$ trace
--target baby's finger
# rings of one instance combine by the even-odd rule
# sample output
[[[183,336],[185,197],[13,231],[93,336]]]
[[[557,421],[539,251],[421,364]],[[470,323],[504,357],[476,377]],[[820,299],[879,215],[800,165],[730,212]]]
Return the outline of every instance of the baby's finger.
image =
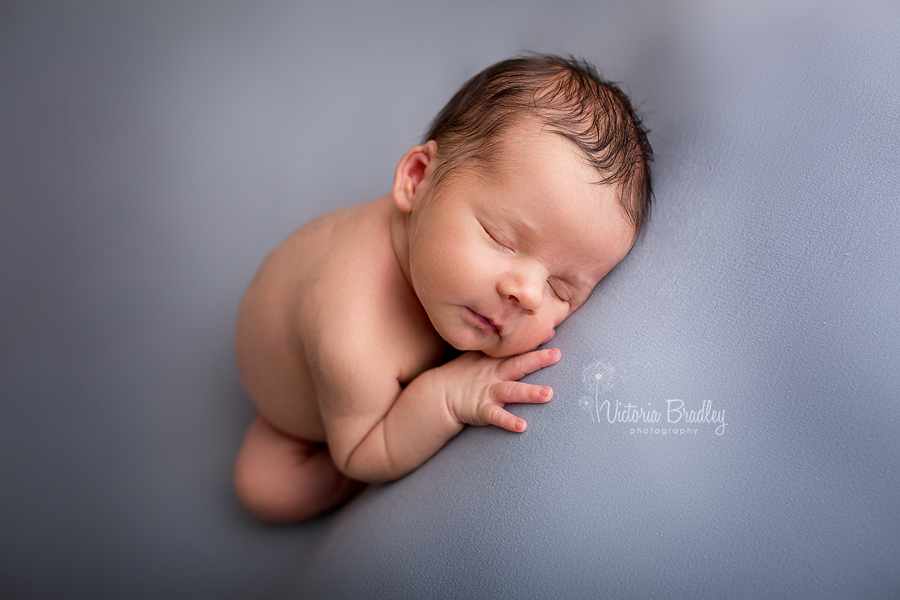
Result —
[[[484,416],[486,423],[497,426],[512,432],[519,433],[524,431],[528,424],[522,419],[513,415],[497,404],[485,406],[486,413]]]
[[[540,403],[547,402],[552,398],[553,392],[551,388],[546,386],[533,385],[515,381],[507,381],[494,384],[490,389],[490,394],[493,400],[501,404],[514,403]]]
[[[560,350],[556,348],[533,351],[512,357],[504,361],[498,366],[497,374],[500,378],[510,380],[517,380],[540,369],[557,363],[561,358],[561,354]]]

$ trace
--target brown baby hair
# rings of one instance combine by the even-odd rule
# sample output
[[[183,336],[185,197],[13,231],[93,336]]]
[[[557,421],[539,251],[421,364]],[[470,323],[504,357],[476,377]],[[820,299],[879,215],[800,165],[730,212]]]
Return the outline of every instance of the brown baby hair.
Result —
[[[597,183],[618,185],[620,203],[636,234],[649,217],[652,192],[649,163],[652,159],[652,149],[647,139],[647,132],[624,92],[615,84],[601,78],[594,67],[583,60],[543,54],[523,54],[490,66],[466,82],[434,119],[424,141],[434,140],[438,146],[434,180],[438,186],[448,178],[468,167],[491,168],[502,150],[503,136],[510,128],[530,118],[535,119],[546,129],[572,141],[601,176]]]

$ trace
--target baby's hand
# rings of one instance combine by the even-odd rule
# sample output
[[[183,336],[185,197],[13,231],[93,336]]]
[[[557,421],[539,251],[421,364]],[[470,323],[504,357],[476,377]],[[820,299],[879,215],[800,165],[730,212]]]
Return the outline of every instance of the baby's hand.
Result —
[[[540,369],[557,363],[561,357],[560,349],[538,350],[507,358],[491,358],[479,352],[468,352],[439,368],[449,411],[459,423],[481,426],[491,424],[515,432],[523,432],[527,425],[525,421],[503,409],[506,403],[544,403],[551,399],[553,393],[551,387],[521,383],[519,379]]]

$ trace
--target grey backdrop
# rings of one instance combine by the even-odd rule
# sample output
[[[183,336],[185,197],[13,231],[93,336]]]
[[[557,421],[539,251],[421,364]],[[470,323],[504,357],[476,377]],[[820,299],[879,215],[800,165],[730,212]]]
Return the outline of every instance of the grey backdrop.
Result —
[[[900,211],[900,11],[896,2],[543,2],[92,2],[5,2],[0,9],[0,591],[3,598],[314,597],[897,598],[900,594]],[[230,494],[230,463],[252,413],[237,380],[231,353],[232,321],[243,289],[264,254],[309,217],[387,192],[396,162],[458,86],[482,67],[525,49],[582,55],[626,86],[652,130],[657,195],[652,222],[632,253],[556,335],[565,360],[532,378],[556,387],[548,406],[515,408],[529,419],[529,432],[517,436],[494,429],[468,429],[417,472],[393,484],[370,489],[334,516],[294,527],[265,527],[246,517]],[[652,423],[615,420],[642,409]],[[706,418],[691,424],[679,407]]]

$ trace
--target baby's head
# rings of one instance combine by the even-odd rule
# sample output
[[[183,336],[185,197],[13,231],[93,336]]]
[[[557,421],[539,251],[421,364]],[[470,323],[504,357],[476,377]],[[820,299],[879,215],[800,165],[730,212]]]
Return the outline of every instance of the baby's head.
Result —
[[[583,61],[550,55],[528,54],[500,62],[486,69],[468,81],[436,116],[423,142],[435,140],[437,148],[434,182],[437,186],[461,170],[473,168],[488,172],[502,160],[510,131],[529,123],[539,126],[541,130],[563,136],[577,147],[586,161],[597,171],[597,183],[617,186],[619,203],[637,234],[649,216],[652,192],[649,164],[653,156],[646,132],[627,97],[618,86],[601,78],[592,65]]]
[[[651,190],[649,163],[652,153],[644,130],[625,96],[617,87],[600,79],[592,67],[583,62],[542,55],[528,55],[498,63],[467,82],[436,118],[423,144],[410,149],[398,165],[392,194],[400,214],[401,264],[437,332],[459,350],[479,350],[493,356],[508,356],[529,350],[550,339],[556,327],[587,300],[595,285],[627,255],[649,213]]]

